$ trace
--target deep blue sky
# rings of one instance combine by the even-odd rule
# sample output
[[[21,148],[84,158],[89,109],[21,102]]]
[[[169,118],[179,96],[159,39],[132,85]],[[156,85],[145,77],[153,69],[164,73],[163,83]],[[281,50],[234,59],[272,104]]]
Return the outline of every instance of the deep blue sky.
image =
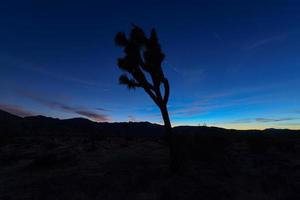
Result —
[[[118,77],[121,73],[116,64],[116,59],[122,56],[122,50],[115,46],[113,39],[117,31],[129,31],[132,22],[149,31],[153,26],[157,29],[162,47],[166,55],[163,67],[171,85],[171,93],[169,108],[173,125],[194,125],[203,124],[233,128],[300,128],[300,2],[296,0],[226,1],[201,0],[170,1],[152,0],[126,1],[122,0],[80,1],[36,1],[12,1],[0,2],[0,108],[23,116],[40,114],[59,118],[86,117],[98,121],[148,121],[161,123],[160,113],[148,96],[142,90],[128,91],[126,87],[118,84]]]

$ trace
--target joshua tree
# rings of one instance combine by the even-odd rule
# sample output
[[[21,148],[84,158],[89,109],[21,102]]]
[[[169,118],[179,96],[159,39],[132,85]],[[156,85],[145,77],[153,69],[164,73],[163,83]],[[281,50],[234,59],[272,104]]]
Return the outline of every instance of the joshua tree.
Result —
[[[143,88],[145,92],[149,95],[154,102],[159,108],[161,112],[163,118],[166,134],[166,138],[169,143],[171,139],[171,124],[167,108],[170,90],[168,79],[165,77],[161,66],[165,56],[161,49],[155,29],[152,29],[151,32],[150,37],[147,37],[142,29],[134,25],[128,37],[122,32],[117,33],[115,37],[115,41],[117,45],[123,48],[125,53],[125,57],[118,59],[118,65],[125,73],[121,75],[119,79],[119,83],[126,85],[130,89]],[[162,85],[163,87],[163,93],[162,90]]]
[[[170,90],[168,79],[165,77],[161,66],[165,56],[161,49],[155,29],[152,29],[149,37],[147,37],[143,30],[134,25],[128,37],[122,32],[116,33],[115,40],[116,44],[124,49],[125,55],[124,57],[118,59],[118,65],[125,73],[120,76],[119,83],[126,85],[129,89],[142,88],[150,97],[159,108],[161,112],[165,128],[165,137],[170,149],[170,168],[172,172],[178,172],[180,165],[181,167],[178,156],[180,154],[174,152],[175,150],[171,124],[168,112],[167,106]]]

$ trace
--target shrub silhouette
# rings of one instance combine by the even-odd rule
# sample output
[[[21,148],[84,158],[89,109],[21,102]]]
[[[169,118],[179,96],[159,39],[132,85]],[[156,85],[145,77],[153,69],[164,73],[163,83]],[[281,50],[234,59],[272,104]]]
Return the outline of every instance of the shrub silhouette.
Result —
[[[150,37],[147,37],[144,31],[139,27],[134,25],[128,37],[123,31],[116,34],[115,39],[116,44],[124,49],[125,56],[123,58],[119,58],[117,64],[119,68],[125,72],[125,73],[120,76],[119,83],[126,85],[129,89],[142,88],[150,97],[159,108],[164,122],[165,130],[165,137],[170,146],[171,167],[175,166],[174,162],[175,154],[173,153],[174,149],[172,143],[171,131],[172,129],[167,107],[170,92],[170,88],[168,80],[164,75],[162,68],[162,63],[165,57],[158,40],[157,34],[154,28],[151,30]],[[162,90],[162,85],[163,87],[163,93]]]

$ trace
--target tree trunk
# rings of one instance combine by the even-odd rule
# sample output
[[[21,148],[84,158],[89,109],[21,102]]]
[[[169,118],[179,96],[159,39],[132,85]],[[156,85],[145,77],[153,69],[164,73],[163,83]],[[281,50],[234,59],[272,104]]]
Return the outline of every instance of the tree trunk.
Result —
[[[168,112],[167,107],[166,105],[161,105],[160,108],[164,123],[165,129],[165,139],[169,147],[170,166],[169,166],[172,173],[178,173],[180,169],[180,161],[178,155],[178,151],[176,151],[175,142],[175,138],[173,134],[172,133],[172,128]]]
[[[171,142],[172,134],[172,128],[168,112],[167,107],[165,104],[163,105],[161,105],[160,108],[164,123],[165,129],[165,139],[168,144],[172,143]]]

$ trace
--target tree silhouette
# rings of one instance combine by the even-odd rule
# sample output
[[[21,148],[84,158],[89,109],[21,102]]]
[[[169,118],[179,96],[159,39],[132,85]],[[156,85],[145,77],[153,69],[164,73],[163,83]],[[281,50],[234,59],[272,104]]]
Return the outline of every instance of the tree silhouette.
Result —
[[[122,32],[116,33],[115,40],[116,44],[124,49],[125,57],[117,59],[119,68],[125,72],[125,73],[120,76],[119,83],[126,85],[128,89],[143,88],[145,92],[146,92],[159,108],[164,122],[165,130],[165,137],[170,149],[170,168],[172,172],[178,172],[180,164],[178,157],[178,153],[175,152],[173,136],[171,132],[172,128],[168,112],[167,105],[169,99],[170,89],[168,80],[164,75],[162,68],[162,63],[165,57],[165,56],[161,49],[155,29],[151,29],[150,37],[147,37],[144,31],[139,27],[134,25],[128,37]]]
[[[151,98],[159,108],[163,117],[167,140],[170,141],[171,135],[171,124],[168,112],[167,105],[169,97],[170,89],[168,79],[165,77],[161,66],[165,56],[161,49],[155,29],[152,29],[151,32],[150,37],[147,37],[142,29],[134,25],[128,37],[122,32],[117,33],[115,39],[116,44],[124,49],[125,57],[118,59],[118,67],[126,73],[121,75],[119,79],[119,83],[126,85],[129,89],[142,88]],[[163,87],[163,93],[162,90],[162,85]]]

